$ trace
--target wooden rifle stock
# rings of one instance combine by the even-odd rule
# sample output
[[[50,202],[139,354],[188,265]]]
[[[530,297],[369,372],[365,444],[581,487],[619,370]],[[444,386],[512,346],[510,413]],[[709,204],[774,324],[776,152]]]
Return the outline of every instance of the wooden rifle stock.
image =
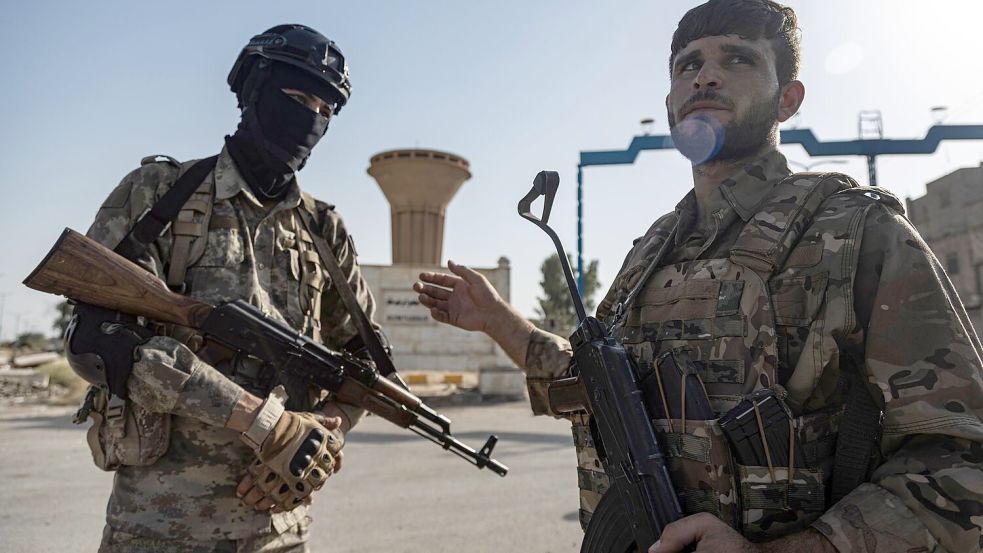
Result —
[[[213,310],[211,306],[173,292],[157,277],[95,241],[67,227],[56,243],[38,266],[23,282],[26,286],[42,292],[64,296],[73,300],[155,320],[198,328]]]

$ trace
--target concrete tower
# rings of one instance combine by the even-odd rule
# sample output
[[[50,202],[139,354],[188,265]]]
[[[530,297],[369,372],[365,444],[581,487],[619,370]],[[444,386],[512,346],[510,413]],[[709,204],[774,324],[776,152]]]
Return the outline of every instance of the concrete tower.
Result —
[[[471,177],[468,161],[459,156],[440,151],[420,149],[403,149],[382,152],[372,157],[367,172],[375,179],[391,205],[392,251],[392,264],[408,264],[428,266],[438,266],[441,259],[446,207],[462,184]]]

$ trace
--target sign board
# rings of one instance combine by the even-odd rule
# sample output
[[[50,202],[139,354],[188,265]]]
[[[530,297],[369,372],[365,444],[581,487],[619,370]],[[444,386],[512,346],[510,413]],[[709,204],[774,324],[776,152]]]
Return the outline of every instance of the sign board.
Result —
[[[431,324],[432,320],[428,309],[419,303],[418,294],[410,289],[385,289],[382,294],[381,309],[383,317],[382,324]]]

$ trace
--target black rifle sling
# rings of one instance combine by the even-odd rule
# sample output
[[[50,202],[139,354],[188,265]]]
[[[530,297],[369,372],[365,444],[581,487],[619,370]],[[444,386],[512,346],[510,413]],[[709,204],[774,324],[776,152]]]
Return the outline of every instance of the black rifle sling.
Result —
[[[148,211],[144,213],[116,247],[115,252],[132,261],[138,259],[176,217],[190,197],[216,165],[218,155],[199,160],[178,178],[172,186]]]
[[[147,211],[142,215],[114,249],[116,253],[133,262],[137,261],[175,218],[194,192],[215,166],[218,156],[212,156],[198,161],[179,177],[165,194]],[[108,410],[110,420],[121,420],[126,392],[126,383],[132,370],[132,358],[128,361],[118,359],[107,364],[105,369],[107,386],[111,393]],[[136,317],[115,313],[89,305],[81,304],[76,306],[75,314],[80,317],[98,321],[106,319],[120,321],[136,325]],[[98,341],[108,342],[113,340],[101,331],[86,326],[82,328],[91,332],[81,339],[95,345],[91,351],[99,352],[100,347],[106,347]],[[80,418],[82,410],[75,416]],[[100,353],[105,356],[110,354],[106,352]]]
[[[836,503],[864,482],[868,481],[867,477],[880,440],[882,415],[880,407],[876,404],[869,391],[862,366],[845,357],[843,362],[850,365],[844,368],[850,382],[836,443],[829,505]]]
[[[318,230],[319,226],[315,224],[310,213],[301,206],[299,211],[303,225],[311,236],[318,254],[327,270],[333,285],[338,292],[355,326],[379,373],[386,377],[396,374],[396,370],[390,357],[383,347],[368,318],[355,296],[353,291],[332,250]]]

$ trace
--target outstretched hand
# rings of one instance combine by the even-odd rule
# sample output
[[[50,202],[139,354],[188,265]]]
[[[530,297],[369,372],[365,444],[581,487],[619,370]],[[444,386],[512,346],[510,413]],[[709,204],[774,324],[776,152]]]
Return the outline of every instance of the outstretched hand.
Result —
[[[430,309],[431,316],[437,321],[471,331],[483,331],[488,333],[492,324],[501,317],[502,311],[507,311],[508,307],[486,278],[479,273],[463,265],[448,261],[448,267],[453,274],[426,272],[419,274],[420,282],[414,284],[413,289],[418,292],[421,304]]]

